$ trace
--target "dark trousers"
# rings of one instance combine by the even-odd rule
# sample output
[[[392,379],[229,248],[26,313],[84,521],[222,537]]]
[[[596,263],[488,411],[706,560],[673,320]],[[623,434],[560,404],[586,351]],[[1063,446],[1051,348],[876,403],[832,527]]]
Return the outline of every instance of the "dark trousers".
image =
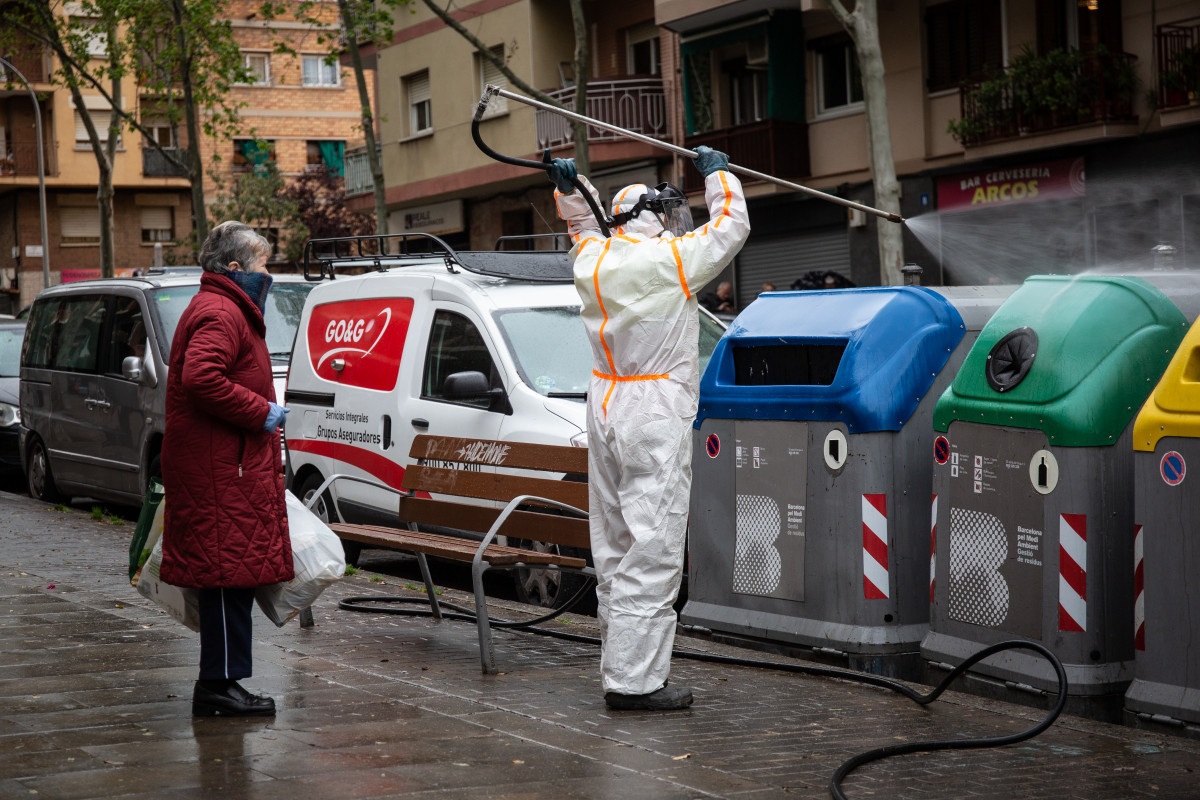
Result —
[[[201,647],[199,680],[238,680],[252,676],[251,619],[255,590],[250,588],[199,589],[200,643]]]

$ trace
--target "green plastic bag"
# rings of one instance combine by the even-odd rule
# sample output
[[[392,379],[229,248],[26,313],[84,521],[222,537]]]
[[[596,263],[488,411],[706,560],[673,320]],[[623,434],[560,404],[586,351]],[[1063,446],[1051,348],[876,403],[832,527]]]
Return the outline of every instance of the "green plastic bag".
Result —
[[[136,583],[136,575],[148,557],[155,541],[147,542],[154,527],[155,518],[165,493],[163,485],[157,478],[151,478],[129,550],[129,577],[132,583]]]

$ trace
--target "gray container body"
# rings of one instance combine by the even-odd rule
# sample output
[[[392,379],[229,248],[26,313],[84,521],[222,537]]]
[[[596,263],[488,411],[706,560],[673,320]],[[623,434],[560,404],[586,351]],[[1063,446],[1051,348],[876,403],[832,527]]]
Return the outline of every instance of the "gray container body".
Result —
[[[921,645],[921,655],[930,662],[956,664],[986,645],[1010,639],[1028,639],[1042,643],[1062,661],[1068,677],[1070,695],[1089,697],[1123,692],[1133,676],[1133,484],[1132,422],[1111,447],[1052,447],[1043,431],[955,421],[948,426],[945,464],[935,456],[933,472],[936,518],[930,631]],[[1042,657],[1011,650],[982,661],[974,671],[1043,691],[1057,690],[1056,674]],[[1071,563],[1087,567],[1080,573]]]
[[[1200,540],[1200,490],[1186,468],[1200,469],[1200,439],[1173,437],[1159,439],[1154,452],[1134,452],[1136,511],[1134,562],[1130,570],[1134,575],[1141,556],[1141,594],[1134,601],[1135,678],[1125,694],[1125,707],[1136,714],[1159,715],[1193,724],[1200,723],[1200,648],[1194,640],[1200,631]],[[1181,473],[1163,460],[1174,452],[1185,466]]]
[[[910,418],[899,431],[856,434],[837,421],[786,421],[706,419],[694,434],[688,598],[680,621],[717,631],[782,643],[824,648],[855,656],[887,656],[915,653],[928,628],[932,474],[929,467],[934,403],[951,381],[982,326],[963,313],[969,329]],[[721,446],[716,457],[710,456],[709,439],[715,435]]]

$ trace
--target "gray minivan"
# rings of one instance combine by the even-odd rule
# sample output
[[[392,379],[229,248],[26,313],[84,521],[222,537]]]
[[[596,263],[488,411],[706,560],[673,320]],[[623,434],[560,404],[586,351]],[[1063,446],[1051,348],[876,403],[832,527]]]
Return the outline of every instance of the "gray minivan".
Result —
[[[41,292],[33,304],[23,347],[19,390],[21,418],[20,451],[31,496],[49,502],[82,495],[119,504],[140,505],[149,478],[161,474],[159,459],[165,419],[166,374],[170,344],[181,315],[200,288],[199,270],[185,274],[166,272],[143,277],[93,280],[62,284]],[[276,275],[267,304],[266,327],[278,395],[281,399],[291,351],[305,299],[313,284],[296,275]]]

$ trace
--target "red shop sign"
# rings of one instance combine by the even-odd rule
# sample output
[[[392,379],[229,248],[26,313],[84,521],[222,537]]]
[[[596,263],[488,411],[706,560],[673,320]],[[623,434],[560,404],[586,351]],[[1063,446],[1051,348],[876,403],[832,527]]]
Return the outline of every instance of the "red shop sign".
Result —
[[[941,177],[937,182],[939,211],[952,211],[1009,205],[1034,201],[1077,197],[1085,195],[1084,159],[1080,157],[1023,165],[991,168],[974,172]]]

